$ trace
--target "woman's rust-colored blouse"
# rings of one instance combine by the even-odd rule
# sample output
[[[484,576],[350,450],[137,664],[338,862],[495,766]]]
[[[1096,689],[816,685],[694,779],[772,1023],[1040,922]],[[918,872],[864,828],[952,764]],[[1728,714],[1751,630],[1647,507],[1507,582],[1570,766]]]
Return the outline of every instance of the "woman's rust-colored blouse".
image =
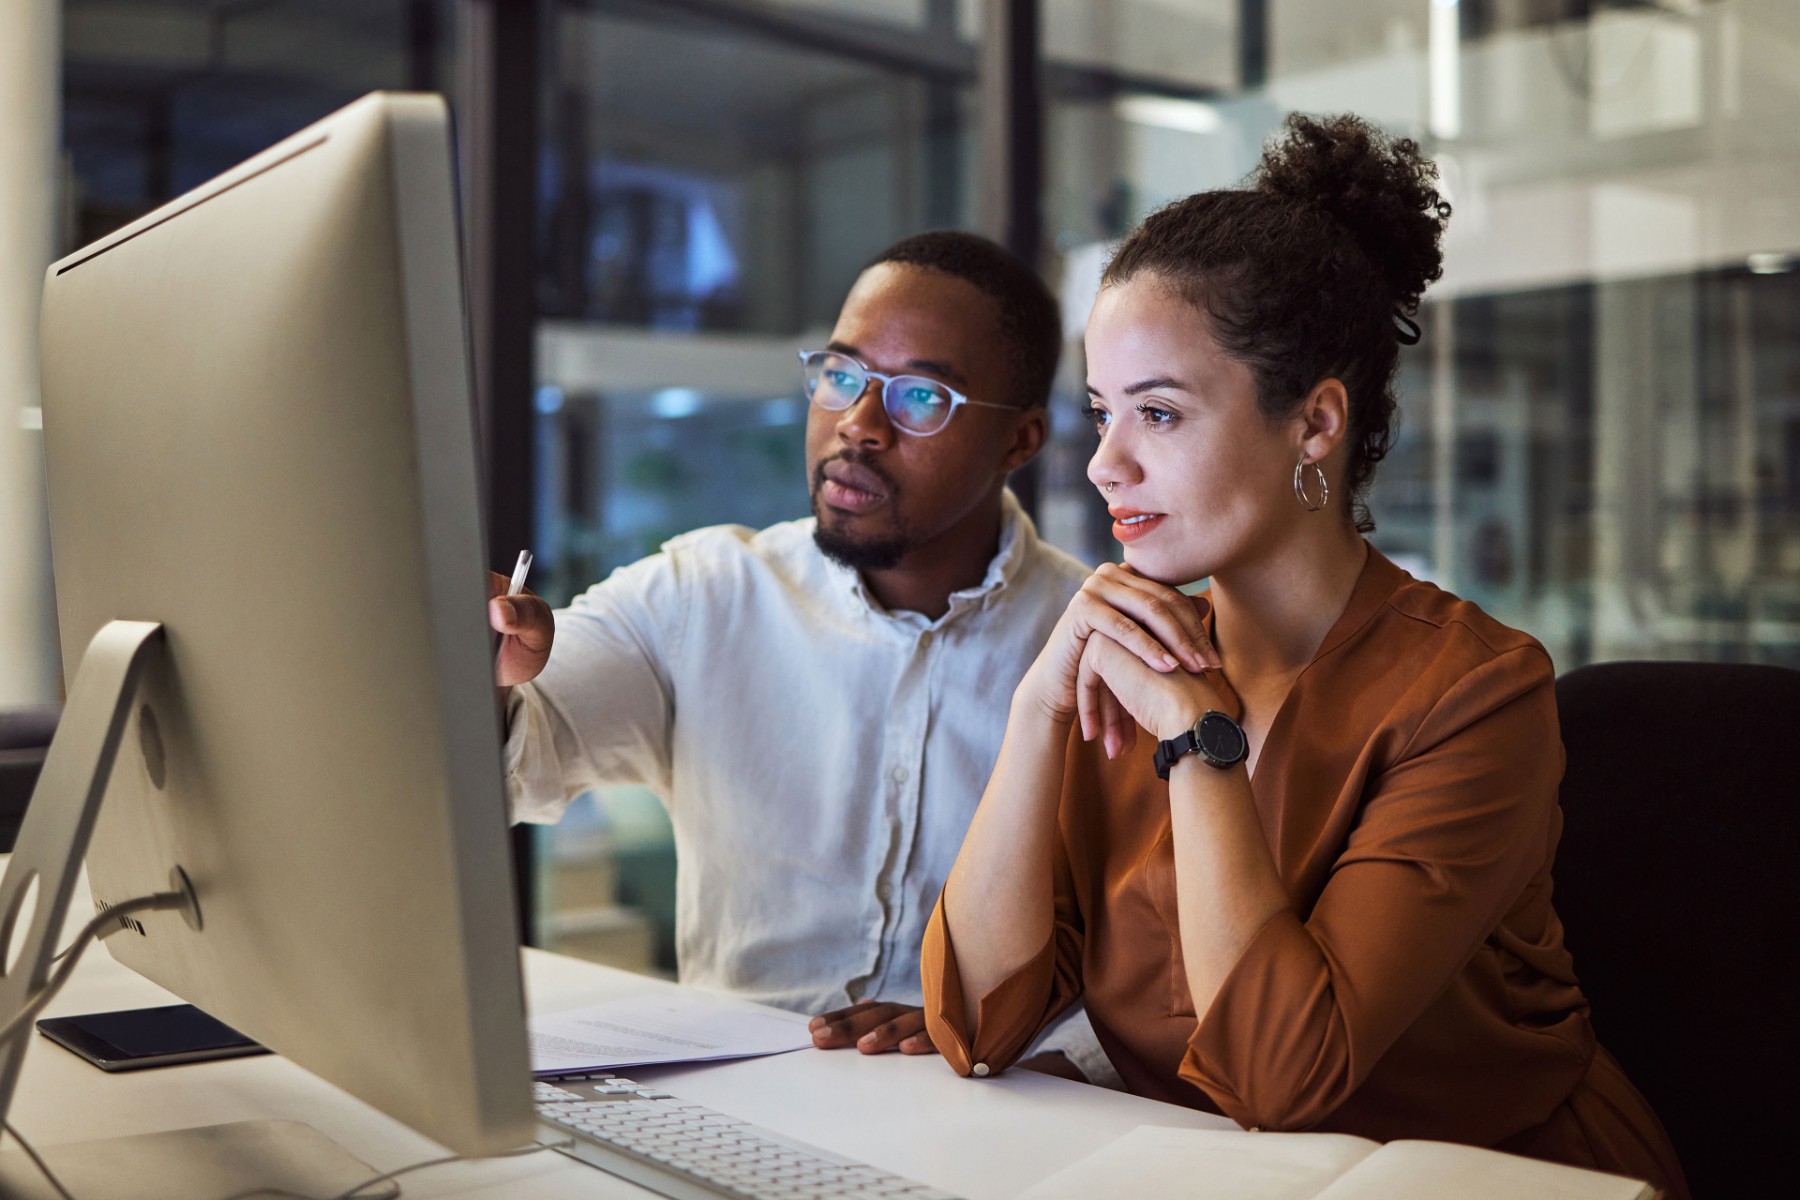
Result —
[[[1198,1023],[1182,963],[1167,787],[1151,768],[1155,739],[1141,730],[1134,752],[1116,761],[1072,735],[1060,808],[1053,936],[1038,955],[965,1014],[952,937],[940,902],[927,930],[922,967],[928,1030],[959,1073],[1008,1066],[1055,1015],[1079,998],[1125,1084],[1138,1094],[1223,1113],[1244,1126],[1461,1142],[1628,1174],[1685,1197],[1680,1167],[1652,1110],[1596,1042],[1551,897],[1550,869],[1562,822],[1557,796],[1563,765],[1550,657],[1536,641],[1436,587],[1413,579],[1372,548],[1350,601],[1270,724],[1251,784],[1264,833],[1292,904],[1257,934]]]

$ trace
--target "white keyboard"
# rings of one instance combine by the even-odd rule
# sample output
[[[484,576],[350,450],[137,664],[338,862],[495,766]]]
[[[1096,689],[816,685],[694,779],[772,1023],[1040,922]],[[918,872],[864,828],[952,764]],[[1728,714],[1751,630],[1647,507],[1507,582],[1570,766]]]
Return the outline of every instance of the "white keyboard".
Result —
[[[564,1153],[674,1200],[845,1200],[958,1200],[953,1195],[786,1137],[618,1076],[596,1074],[535,1083],[535,1105],[547,1139],[575,1139]]]

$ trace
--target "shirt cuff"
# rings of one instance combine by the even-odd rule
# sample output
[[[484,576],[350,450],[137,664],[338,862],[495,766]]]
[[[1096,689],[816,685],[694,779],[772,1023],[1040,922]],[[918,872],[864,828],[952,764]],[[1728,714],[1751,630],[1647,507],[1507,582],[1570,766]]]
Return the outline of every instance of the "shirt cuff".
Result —
[[[1343,1076],[1348,1064],[1341,1037],[1333,1036],[1330,992],[1318,948],[1295,913],[1277,912],[1252,939],[1223,982],[1204,1018],[1197,1024],[1178,1069],[1179,1077],[1206,1092],[1223,1113],[1244,1127],[1304,1132],[1328,1115],[1347,1093]],[[1280,1055],[1259,1034],[1274,1011],[1283,1013],[1287,1021]],[[1304,1001],[1297,1009],[1292,1001],[1297,995]]]
[[[982,1077],[998,1073],[1014,1063],[1055,1015],[1076,997],[1056,995],[1056,943],[1052,937],[1037,955],[978,999],[973,1041],[970,1037],[970,1023],[964,1008],[960,975],[940,898],[927,927],[922,956],[922,977],[927,1028],[937,1049],[957,1073]]]
[[[508,697],[506,711],[506,735],[502,759],[511,821],[548,824],[560,820],[569,802],[558,767],[548,707],[530,683],[514,687]]]

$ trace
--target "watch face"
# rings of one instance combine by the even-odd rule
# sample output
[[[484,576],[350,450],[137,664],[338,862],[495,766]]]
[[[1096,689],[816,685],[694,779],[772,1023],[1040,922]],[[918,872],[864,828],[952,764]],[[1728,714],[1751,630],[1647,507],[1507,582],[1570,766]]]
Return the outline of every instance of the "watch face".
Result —
[[[1228,764],[1240,761],[1246,756],[1247,746],[1243,732],[1236,722],[1227,716],[1216,712],[1206,714],[1197,727],[1197,737],[1203,753],[1211,760]]]

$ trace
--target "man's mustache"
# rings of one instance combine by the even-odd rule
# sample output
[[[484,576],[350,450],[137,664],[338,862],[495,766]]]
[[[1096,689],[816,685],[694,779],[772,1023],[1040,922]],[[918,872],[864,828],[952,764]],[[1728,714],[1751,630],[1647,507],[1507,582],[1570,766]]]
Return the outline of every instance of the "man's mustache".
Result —
[[[842,462],[856,465],[870,472],[883,482],[890,497],[897,495],[899,488],[893,477],[879,466],[871,453],[846,450],[818,462],[813,473],[811,490],[815,496],[825,481],[825,467],[834,462]]]

